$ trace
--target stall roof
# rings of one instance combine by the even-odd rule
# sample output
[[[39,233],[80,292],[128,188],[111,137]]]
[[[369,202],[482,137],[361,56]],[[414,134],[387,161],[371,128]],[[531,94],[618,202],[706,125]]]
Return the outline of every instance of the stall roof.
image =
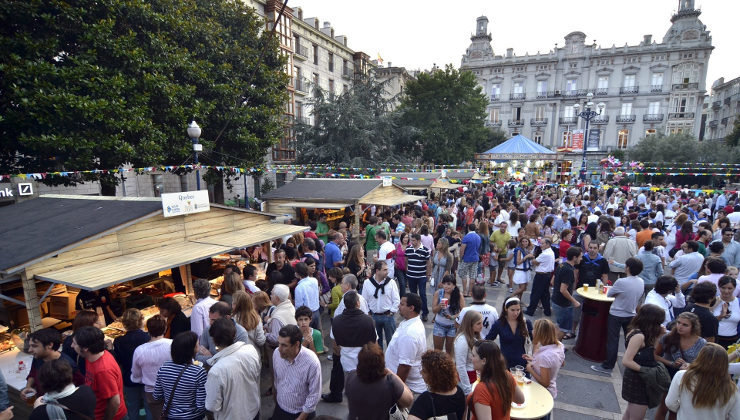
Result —
[[[383,184],[381,179],[343,179],[321,178],[298,178],[262,196],[262,200],[278,200],[283,199],[315,202],[316,201],[327,201],[347,203],[352,204]]]
[[[39,259],[56,254],[75,244],[100,236],[162,212],[161,200],[156,199],[74,196],[49,195],[0,208],[0,219],[3,223],[0,227],[0,272],[13,273]]]
[[[441,172],[386,172],[378,174],[381,177],[389,176],[393,178],[392,183],[407,190],[419,189],[422,190],[428,188],[435,180],[441,176]]]
[[[540,145],[528,138],[522,135],[517,135],[504,142],[482,153],[476,154],[476,160],[509,160],[532,159],[556,159],[557,153],[545,147]]]
[[[130,254],[65,268],[37,275],[38,279],[59,283],[87,290],[95,290],[156,273],[175,266],[180,266],[237,249],[259,244],[284,236],[307,230],[309,227],[266,223],[254,228],[245,229],[203,237],[182,243]]]
[[[393,197],[379,198],[360,202],[363,204],[369,204],[379,206],[393,206],[400,205],[405,203],[417,201],[427,197],[404,194],[399,196]]]

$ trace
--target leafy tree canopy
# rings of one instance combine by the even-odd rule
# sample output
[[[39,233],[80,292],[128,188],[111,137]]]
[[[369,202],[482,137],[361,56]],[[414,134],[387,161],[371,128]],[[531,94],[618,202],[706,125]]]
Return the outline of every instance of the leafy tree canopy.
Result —
[[[643,137],[637,145],[628,151],[629,159],[645,162],[664,162],[687,163],[701,162],[714,163],[731,163],[740,162],[740,150],[731,147],[721,142],[699,142],[691,134],[673,134],[669,135],[660,134]]]
[[[736,147],[736,146],[740,145],[740,117],[736,117],[734,121],[733,130],[726,136],[725,140],[728,145],[732,147]]]
[[[260,163],[266,151],[284,133],[280,118],[286,97],[283,90],[288,78],[282,71],[283,61],[277,52],[277,38],[260,34],[265,22],[242,3],[225,0],[82,0],[71,2],[56,0],[10,0],[0,3],[0,46],[5,58],[0,65],[0,173],[7,173],[114,168],[126,163],[141,166],[160,164],[178,165],[191,155],[191,147],[185,133],[186,124],[194,117],[203,128],[204,162],[209,164],[238,165]],[[257,68],[258,58],[263,47],[267,52]],[[216,142],[217,135],[226,125],[230,122]],[[67,182],[73,178],[51,178]]]
[[[474,153],[483,151],[488,142],[489,136],[488,131],[484,126],[485,112],[487,101],[473,73],[468,71],[459,71],[448,64],[444,70],[438,69],[429,73],[421,73],[416,80],[407,82],[401,108],[403,125],[414,127],[417,131],[417,135],[408,137],[398,145],[408,153],[421,156],[421,160],[426,163],[454,164],[473,159]]]

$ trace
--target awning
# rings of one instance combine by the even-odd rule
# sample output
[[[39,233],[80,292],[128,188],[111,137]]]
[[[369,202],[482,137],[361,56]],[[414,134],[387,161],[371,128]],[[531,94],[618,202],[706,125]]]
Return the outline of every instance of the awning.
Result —
[[[354,205],[351,203],[340,203],[318,202],[292,202],[289,204],[277,204],[284,207],[287,206],[296,208],[319,209],[342,209]]]
[[[362,201],[359,203],[363,204],[381,206],[394,206],[410,202],[413,202],[424,199],[427,197],[405,194],[395,196],[387,197],[380,197],[375,199],[371,199],[366,202]]]
[[[157,248],[70,267],[35,275],[38,279],[62,284],[87,290],[95,290],[160,272],[167,269],[184,265],[233,250],[263,243],[287,235],[306,230],[306,226],[297,226],[272,223],[265,223],[251,228],[203,237],[183,243]]]
[[[456,189],[464,185],[460,184],[453,184],[448,181],[445,179],[439,179],[433,183],[430,187],[430,188],[435,189]]]

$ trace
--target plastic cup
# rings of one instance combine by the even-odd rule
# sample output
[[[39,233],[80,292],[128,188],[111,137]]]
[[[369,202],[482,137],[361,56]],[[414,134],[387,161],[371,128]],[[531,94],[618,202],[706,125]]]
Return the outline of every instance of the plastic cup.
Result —
[[[447,298],[442,298],[441,300],[441,304],[443,308],[447,308],[449,303],[449,299]]]
[[[589,286],[587,283],[584,283],[583,286],[584,292],[588,292]]]
[[[28,389],[23,392],[22,396],[28,405],[33,406],[37,397],[37,393],[35,389]]]

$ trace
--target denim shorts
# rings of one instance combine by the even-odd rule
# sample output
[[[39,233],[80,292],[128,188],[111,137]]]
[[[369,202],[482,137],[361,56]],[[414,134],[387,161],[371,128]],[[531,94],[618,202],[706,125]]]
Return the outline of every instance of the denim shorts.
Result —
[[[442,337],[456,337],[456,329],[454,324],[450,325],[442,325],[434,321],[433,332],[433,336]]]
[[[551,301],[552,309],[556,319],[556,323],[561,331],[565,333],[569,333],[572,332],[573,324],[573,312],[574,308],[572,306],[566,307],[562,307]]]

